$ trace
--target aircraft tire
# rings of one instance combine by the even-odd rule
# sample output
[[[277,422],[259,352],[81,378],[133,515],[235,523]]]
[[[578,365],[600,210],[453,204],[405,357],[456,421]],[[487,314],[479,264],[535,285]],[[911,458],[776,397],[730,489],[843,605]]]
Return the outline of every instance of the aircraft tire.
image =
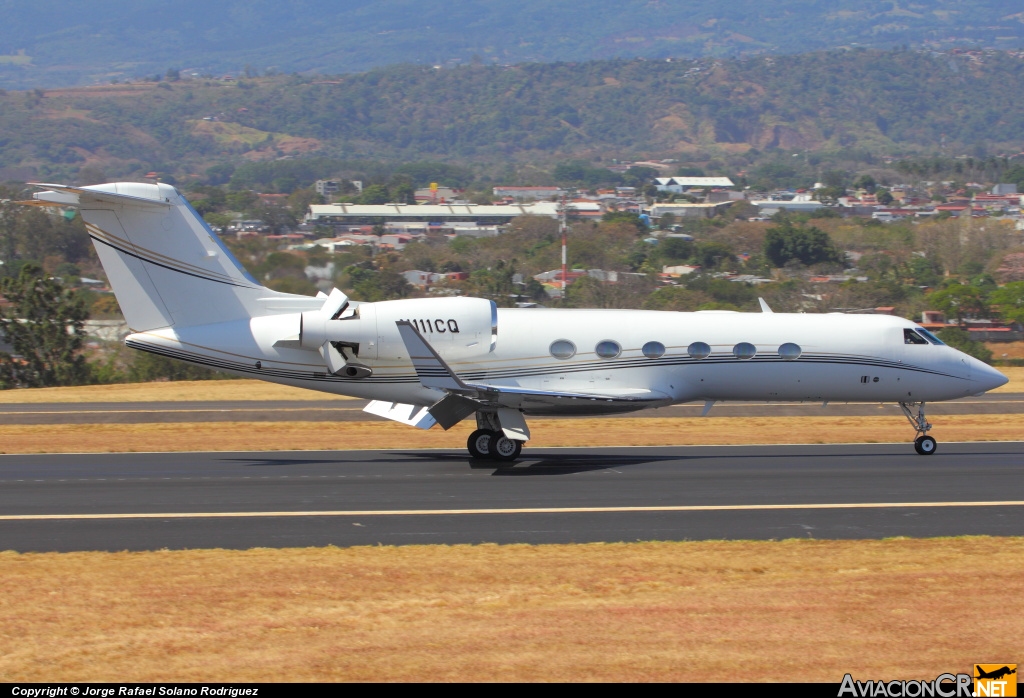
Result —
[[[494,439],[489,444],[491,453],[490,457],[496,460],[503,461],[512,461],[519,457],[522,450],[522,441],[510,439],[503,434],[496,434]]]
[[[937,446],[937,442],[933,437],[927,436],[920,436],[915,440],[914,444],[916,452],[921,455],[930,455],[936,452]]]
[[[490,446],[496,439],[498,435],[494,431],[483,429],[477,429],[470,434],[467,443],[467,448],[472,458],[479,459],[485,459],[493,457],[491,453]]]

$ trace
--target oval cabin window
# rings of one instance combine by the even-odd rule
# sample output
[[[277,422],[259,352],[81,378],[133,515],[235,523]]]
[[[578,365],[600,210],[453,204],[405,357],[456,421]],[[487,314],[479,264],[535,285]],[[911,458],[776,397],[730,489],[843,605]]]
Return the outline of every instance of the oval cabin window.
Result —
[[[642,352],[645,357],[653,359],[660,358],[665,354],[666,350],[665,346],[661,343],[656,341],[651,341],[644,344],[642,348]]]
[[[595,348],[595,353],[601,358],[607,359],[616,358],[621,352],[621,347],[617,342],[610,340],[605,340],[598,343]]]
[[[792,342],[788,342],[781,345],[778,351],[779,355],[783,360],[790,361],[798,359],[802,355],[802,350],[800,346]]]
[[[694,359],[703,359],[709,356],[711,352],[710,346],[704,342],[694,342],[689,345],[687,352],[690,357]]]
[[[571,341],[562,339],[564,340],[557,340],[550,345],[549,351],[552,356],[559,359],[568,359],[574,356],[576,352],[576,347]]]
[[[753,358],[756,354],[756,347],[752,344],[748,342],[741,342],[734,346],[733,353],[736,358],[743,360],[748,360]]]

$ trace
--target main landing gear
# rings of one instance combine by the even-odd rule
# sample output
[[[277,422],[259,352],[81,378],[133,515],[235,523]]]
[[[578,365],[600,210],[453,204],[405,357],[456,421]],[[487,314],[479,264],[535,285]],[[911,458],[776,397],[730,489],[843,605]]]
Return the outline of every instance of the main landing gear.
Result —
[[[908,403],[900,402],[899,405],[904,414],[915,430],[917,436],[914,442],[914,446],[917,453],[921,455],[931,455],[937,450],[937,441],[926,433],[933,427],[925,418],[925,403]],[[917,407],[917,414],[912,413],[915,406]]]
[[[471,456],[477,459],[490,459],[504,461],[513,461],[520,455],[522,448],[522,442],[510,439],[501,432],[487,429],[478,429],[471,433],[467,443],[467,447]]]
[[[496,414],[485,412],[477,412],[477,429],[471,433],[467,442],[467,448],[471,456],[475,459],[488,459],[509,462],[518,458],[522,450],[523,441],[508,438],[502,430]]]

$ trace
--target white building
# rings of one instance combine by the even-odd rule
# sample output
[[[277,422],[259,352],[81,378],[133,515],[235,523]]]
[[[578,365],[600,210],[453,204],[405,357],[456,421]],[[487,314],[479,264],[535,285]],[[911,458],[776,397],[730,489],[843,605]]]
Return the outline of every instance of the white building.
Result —
[[[452,204],[436,204],[419,205],[397,204],[370,205],[341,203],[310,206],[310,210],[304,221],[311,224],[338,223],[357,225],[390,224],[409,224],[420,223],[426,226],[445,227],[457,223],[473,223],[476,228],[502,225],[506,225],[517,217],[524,215],[533,215],[556,218],[559,214],[556,202],[537,202],[530,204],[500,205]]]
[[[336,180],[317,180],[315,183],[315,190],[317,193],[325,198],[329,198],[341,191],[341,182]]]
[[[677,193],[683,193],[691,189],[718,188],[732,188],[735,184],[727,177],[686,177],[678,176],[676,177],[663,177],[655,178],[654,183],[658,191]]]

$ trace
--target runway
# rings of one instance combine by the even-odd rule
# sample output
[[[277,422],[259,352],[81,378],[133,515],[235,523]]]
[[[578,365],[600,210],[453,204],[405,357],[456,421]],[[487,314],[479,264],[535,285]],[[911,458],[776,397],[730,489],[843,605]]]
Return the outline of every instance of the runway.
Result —
[[[234,401],[0,404],[0,424],[69,424],[207,422],[222,421],[258,422],[271,421],[385,421],[362,411],[367,400],[346,400],[298,401]],[[715,405],[710,414],[717,417],[802,416],[889,416],[902,421],[902,414],[896,404],[858,403],[831,403],[824,407],[819,403],[720,402]],[[978,414],[1009,414],[1024,413],[1024,393],[993,393],[951,401],[928,404],[929,415]],[[705,406],[699,402],[633,412],[617,416],[633,418],[697,417]]]
[[[909,443],[893,444],[566,449],[531,447],[513,468],[470,459],[461,451],[416,452],[397,450],[329,452],[100,454],[0,456],[0,549],[24,551],[131,550],[441,543],[529,543],[651,540],[922,537],[977,534],[1024,535],[1024,443],[942,443],[936,456],[918,457]]]

